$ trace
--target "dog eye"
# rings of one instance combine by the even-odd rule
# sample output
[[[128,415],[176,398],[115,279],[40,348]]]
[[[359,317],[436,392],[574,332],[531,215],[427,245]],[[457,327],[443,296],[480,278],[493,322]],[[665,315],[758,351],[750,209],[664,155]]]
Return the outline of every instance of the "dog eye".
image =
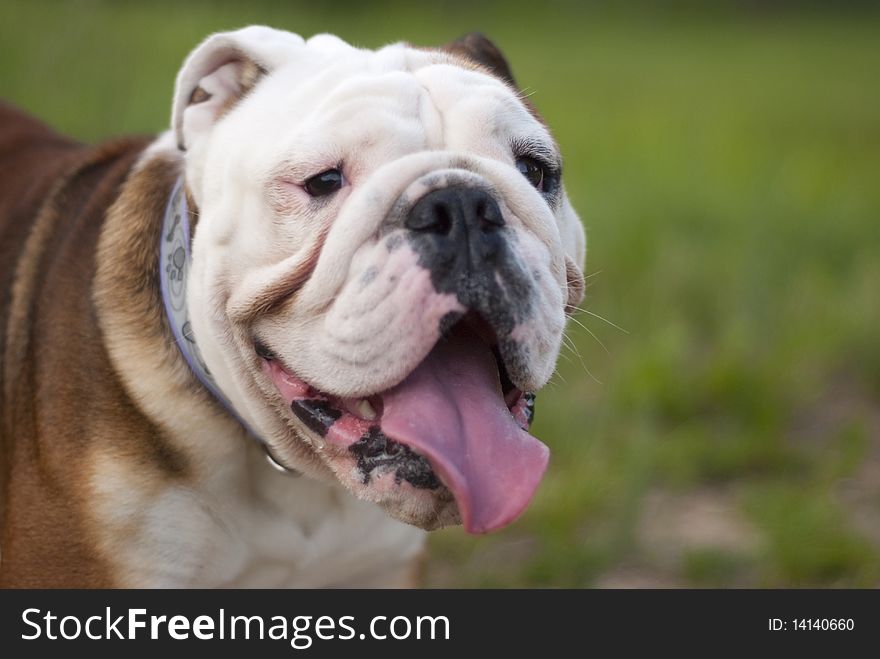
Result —
[[[330,169],[313,176],[306,180],[303,186],[307,193],[313,197],[322,197],[333,193],[337,191],[342,187],[343,181],[342,173],[337,169]]]
[[[545,168],[534,159],[526,157],[521,157],[516,160],[516,167],[534,187],[540,191],[544,191],[543,188],[545,172]]]

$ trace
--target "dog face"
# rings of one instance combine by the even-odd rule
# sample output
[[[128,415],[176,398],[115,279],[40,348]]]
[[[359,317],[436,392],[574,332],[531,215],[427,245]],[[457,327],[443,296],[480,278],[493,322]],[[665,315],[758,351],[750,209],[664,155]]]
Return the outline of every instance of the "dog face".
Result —
[[[325,34],[305,41],[290,33],[254,27],[211,37],[191,54],[179,76],[173,112],[176,138],[185,155],[186,187],[198,210],[188,296],[194,332],[207,366],[235,406],[287,465],[316,477],[334,477],[359,497],[380,503],[395,517],[428,529],[461,521],[470,532],[484,532],[507,524],[526,507],[547,465],[548,449],[528,434],[533,394],[553,373],[569,305],[580,301],[584,232],[562,189],[560,153],[548,130],[517,94],[503,61],[488,41],[476,36],[457,43],[451,52],[393,45],[374,52],[356,48]]]

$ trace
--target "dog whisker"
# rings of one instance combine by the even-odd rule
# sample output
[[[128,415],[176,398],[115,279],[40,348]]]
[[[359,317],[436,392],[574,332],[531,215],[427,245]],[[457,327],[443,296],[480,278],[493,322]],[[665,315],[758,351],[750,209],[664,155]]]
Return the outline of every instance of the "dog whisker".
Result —
[[[610,352],[603,342],[598,338],[598,336],[579,320],[572,316],[569,316],[570,319],[586,331],[602,348],[606,353],[606,354],[610,355]]]
[[[595,377],[586,365],[582,356],[573,340],[564,333],[563,334],[563,341],[564,345],[573,351],[576,356],[577,356],[581,366],[590,378],[594,380],[598,385],[604,385],[599,379]]]
[[[620,331],[630,336],[630,332],[604,317],[589,310],[576,306],[571,307],[574,311],[587,314],[600,320]]]

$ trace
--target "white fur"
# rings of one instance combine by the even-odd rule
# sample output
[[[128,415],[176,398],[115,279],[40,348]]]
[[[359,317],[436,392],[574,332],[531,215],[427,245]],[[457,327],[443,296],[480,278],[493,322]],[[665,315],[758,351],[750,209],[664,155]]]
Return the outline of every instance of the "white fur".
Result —
[[[259,448],[237,442],[240,452],[224,464],[211,464],[191,487],[174,484],[159,487],[130,463],[105,452],[92,455],[92,496],[97,505],[91,512],[100,530],[104,553],[113,560],[116,578],[129,587],[338,587],[406,585],[413,560],[423,548],[424,531],[391,519],[379,508],[351,497],[338,485],[328,485],[312,479],[281,474],[267,464]]]

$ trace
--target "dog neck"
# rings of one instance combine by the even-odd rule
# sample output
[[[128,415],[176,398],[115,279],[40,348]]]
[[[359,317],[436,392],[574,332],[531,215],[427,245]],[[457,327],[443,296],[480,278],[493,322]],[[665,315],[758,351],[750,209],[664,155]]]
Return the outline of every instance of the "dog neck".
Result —
[[[272,453],[267,444],[236,411],[229,399],[221,390],[206,364],[199,350],[189,317],[187,301],[187,278],[191,263],[189,214],[183,177],[179,177],[175,184],[167,204],[160,236],[159,267],[161,294],[167,319],[178,348],[195,377],[225,408],[245,429],[254,440],[261,445],[270,464],[280,471],[292,474],[299,473],[282,464]]]

